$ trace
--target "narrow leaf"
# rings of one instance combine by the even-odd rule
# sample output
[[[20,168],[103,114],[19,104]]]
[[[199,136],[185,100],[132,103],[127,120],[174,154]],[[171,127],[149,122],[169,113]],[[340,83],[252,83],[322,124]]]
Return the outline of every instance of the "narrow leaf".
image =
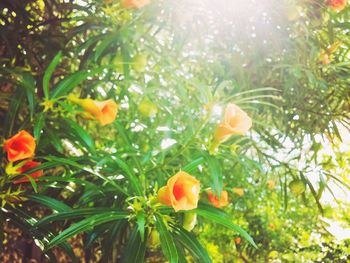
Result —
[[[161,241],[161,247],[164,254],[168,259],[170,263],[178,263],[178,261],[179,261],[176,247],[172,237],[169,231],[163,221],[162,217],[159,215],[155,215],[156,219],[155,224],[158,231],[160,235]]]
[[[49,82],[53,73],[60,61],[62,56],[62,51],[59,51],[58,53],[51,62],[45,71],[43,78],[43,87],[44,95],[46,99],[49,99]]]
[[[252,245],[256,248],[257,248],[256,244],[252,238],[247,232],[237,225],[232,223],[229,219],[223,217],[218,214],[206,209],[201,208],[197,208],[192,212],[196,212],[199,215],[207,219],[224,226],[228,228],[237,232],[244,238]]]
[[[176,239],[179,242],[184,246],[199,263],[210,263],[212,262],[207,252],[202,246],[194,235],[184,229],[173,226],[173,233]]]
[[[103,68],[99,67],[92,70],[85,70],[79,71],[68,76],[58,83],[54,90],[53,89],[50,93],[50,98],[55,98],[66,95],[70,92],[78,85],[84,80],[91,76],[95,75],[97,73],[102,72]]]
[[[145,258],[144,260],[146,249],[146,242],[142,241],[139,234],[138,228],[134,228],[132,232],[129,240],[125,249],[124,248],[124,253],[122,261],[122,263],[141,263],[145,262]]]
[[[27,196],[29,200],[39,203],[50,208],[59,212],[61,212],[70,211],[72,208],[62,202],[57,200],[50,197],[45,196],[37,194],[35,195],[29,195]]]
[[[196,159],[191,162],[182,168],[182,170],[187,172],[190,173],[195,169],[201,164],[205,162],[205,159],[202,157],[200,157]]]
[[[125,212],[108,212],[104,213],[98,214],[87,218],[71,226],[63,231],[49,242],[49,248],[53,247],[61,243],[71,237],[72,237],[77,234],[85,231],[90,230],[94,227],[101,224],[119,220],[127,218],[128,214]]]
[[[45,122],[45,118],[46,114],[43,112],[39,114],[39,115],[36,119],[34,123],[34,131],[33,133],[36,140],[36,142],[38,145],[40,140],[41,134],[41,132],[44,126]]]

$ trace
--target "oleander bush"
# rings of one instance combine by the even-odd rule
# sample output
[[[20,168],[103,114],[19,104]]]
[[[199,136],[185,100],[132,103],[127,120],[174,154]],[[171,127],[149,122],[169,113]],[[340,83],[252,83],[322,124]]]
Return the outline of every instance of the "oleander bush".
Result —
[[[350,113],[350,11],[345,0],[194,1],[148,0],[2,0],[0,4],[0,61],[0,140],[2,144],[0,155],[0,216],[1,262],[166,262],[348,262],[350,251],[349,238],[338,239],[329,229],[331,222],[349,226],[349,201],[336,195],[340,190],[349,195],[350,152],[349,147]]]

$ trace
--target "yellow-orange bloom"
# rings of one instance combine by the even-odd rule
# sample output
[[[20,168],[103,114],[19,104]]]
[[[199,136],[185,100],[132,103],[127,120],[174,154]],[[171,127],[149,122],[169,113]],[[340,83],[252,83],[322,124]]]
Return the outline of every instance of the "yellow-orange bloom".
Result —
[[[150,0],[121,0],[121,6],[125,8],[138,9],[143,7],[149,4],[150,2]]]
[[[246,133],[250,129],[252,125],[252,121],[250,117],[240,108],[236,105],[231,103],[226,106],[225,112],[223,121],[217,126],[214,136],[214,140],[217,142],[223,142],[228,139],[231,135],[236,134],[242,134]]]
[[[326,2],[329,7],[336,11],[340,11],[344,9],[346,7],[347,1],[348,0],[327,0],[327,2]]]
[[[221,192],[220,199],[215,195],[213,193],[211,190],[208,190],[208,198],[209,200],[215,207],[220,208],[228,205],[228,192],[224,190]]]
[[[232,188],[233,192],[239,196],[240,196],[240,197],[244,195],[244,189],[242,188]]]
[[[324,65],[327,65],[331,63],[331,56],[328,54],[324,52],[321,52],[319,57],[319,61]]]
[[[236,245],[239,245],[241,242],[241,238],[240,237],[236,237],[235,239],[234,237],[234,241]]]
[[[95,119],[100,122],[101,125],[106,125],[112,123],[115,119],[117,115],[118,111],[118,105],[112,100],[111,99],[103,101],[99,101],[93,100],[89,98],[85,99],[79,99],[73,96],[69,96],[68,99],[74,103],[78,104],[79,105],[88,113]]]
[[[269,190],[273,190],[274,189],[276,184],[274,180],[269,180],[268,179],[267,184]]]
[[[183,171],[181,171],[174,175],[168,180],[167,185],[159,189],[158,196],[158,200],[163,204],[168,206],[172,206],[176,212],[180,210],[191,210],[197,208],[199,197],[200,183],[197,179]]]
[[[7,153],[8,160],[12,162],[29,158],[33,156],[35,151],[36,145],[34,137],[26,131],[22,130],[12,137],[4,142],[4,149]]]
[[[21,167],[17,170],[17,172],[22,173],[26,173],[26,171],[30,170],[40,165],[42,163],[33,161],[28,161]],[[28,175],[34,179],[42,176],[43,174],[43,170],[39,170],[35,172],[34,172]],[[14,184],[29,182],[29,180],[28,178],[24,176],[18,180],[14,181]]]

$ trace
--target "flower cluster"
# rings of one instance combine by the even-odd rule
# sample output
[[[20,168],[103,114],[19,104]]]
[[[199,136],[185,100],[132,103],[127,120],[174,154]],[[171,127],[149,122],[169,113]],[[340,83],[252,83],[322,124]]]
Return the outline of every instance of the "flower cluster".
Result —
[[[173,207],[176,212],[180,210],[191,210],[197,207],[200,189],[200,183],[197,179],[185,172],[179,172],[168,180],[167,185],[159,189],[158,195],[158,199],[162,204]],[[231,135],[238,134],[243,134],[251,128],[252,124],[251,118],[241,109],[236,105],[231,103],[227,105],[225,112],[224,119],[217,127],[214,136],[214,143],[215,145],[226,141]],[[208,192],[208,198],[212,205],[219,208],[226,206],[228,203],[228,192],[224,190],[221,193],[220,198],[214,194],[210,189]],[[233,191],[238,195],[243,197],[244,191],[242,188],[234,188]]]
[[[4,142],[4,149],[7,154],[7,158],[9,162],[6,168],[6,170],[9,175],[17,176],[18,175],[23,174],[27,171],[32,169],[40,165],[42,163],[31,160],[35,154],[36,145],[35,138],[24,129]],[[33,178],[37,178],[43,175],[43,171],[40,170],[28,175]],[[23,177],[18,180],[16,180],[12,183],[16,184],[30,181],[27,177]],[[17,165],[13,165],[16,161],[21,161]]]

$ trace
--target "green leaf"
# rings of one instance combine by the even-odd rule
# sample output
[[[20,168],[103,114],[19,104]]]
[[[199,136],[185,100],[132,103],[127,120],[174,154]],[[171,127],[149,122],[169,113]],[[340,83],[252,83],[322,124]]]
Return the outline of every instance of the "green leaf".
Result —
[[[70,182],[76,183],[80,185],[87,186],[91,187],[96,188],[96,186],[95,184],[88,181],[70,176],[63,176],[65,177],[59,176],[53,176],[49,175],[51,176],[43,176],[39,178],[37,178],[38,181],[42,181],[42,183],[46,182],[49,184],[52,182],[59,182],[72,183]]]
[[[118,121],[115,121],[116,126],[118,131],[118,135],[120,135],[123,140],[130,150],[133,149],[131,141],[128,136],[126,131],[123,125],[117,120]],[[132,156],[132,158],[139,171],[142,172],[142,168],[141,164],[138,159],[137,157]]]
[[[145,223],[146,221],[145,217],[145,213],[143,212],[139,212],[136,217],[136,221],[138,226],[138,230],[140,234],[141,238],[141,241],[144,242],[145,232]]]
[[[219,214],[207,209],[203,208],[198,208],[194,210],[191,212],[195,212],[199,215],[207,219],[224,226],[232,230],[237,232],[244,238],[252,245],[256,248],[257,248],[256,244],[252,238],[247,232],[237,225],[232,223],[228,218],[223,217]]]
[[[12,77],[15,76],[15,80],[9,79],[5,79],[5,81],[14,84],[15,87],[17,85],[25,89],[29,106],[30,117],[32,118],[34,113],[35,103],[35,94],[36,82],[34,78],[30,72],[25,71],[15,68],[16,69],[6,68],[5,68],[0,69],[12,75]]]
[[[49,164],[45,163],[31,170],[27,172],[30,172],[40,170],[39,168],[44,167],[45,164],[48,166],[63,165],[69,165],[73,167],[81,169],[83,171],[85,171],[98,177],[114,186],[117,190],[123,193],[128,196],[131,194],[127,191],[126,191],[114,181],[95,171],[91,169],[85,165],[82,165],[70,159],[53,156],[46,156],[42,158],[44,158],[49,161]]]
[[[111,212],[111,208],[104,208],[100,207],[102,208],[86,208],[76,209],[64,212],[58,212],[60,213],[50,215],[45,217],[36,223],[35,226],[40,226],[45,225],[54,221],[63,220],[70,220],[83,217],[99,214],[103,212],[105,213],[110,212]]]
[[[230,217],[230,215],[223,210],[215,207],[211,204],[205,203],[201,201],[199,201],[198,207],[203,210],[205,210],[218,215],[224,218],[229,219]],[[191,212],[193,211],[188,211]]]
[[[124,232],[121,230],[125,230],[127,228],[128,222],[127,220],[120,220],[112,225],[108,232],[106,234],[105,238],[103,238],[101,246],[102,248],[102,257],[100,262],[109,262],[110,256],[114,257],[112,256],[114,250],[115,252],[115,248],[116,240],[118,240],[118,236],[120,232]]]
[[[113,44],[117,43],[116,42],[119,38],[120,37],[119,34],[112,33],[108,35],[107,35],[96,48],[94,60],[97,61],[109,45]]]
[[[39,192],[38,191],[37,185],[36,181],[32,178],[32,176],[25,174],[26,178],[27,177],[31,184],[33,188],[35,193]]]
[[[185,230],[185,229],[174,226],[172,226],[173,228],[173,234],[178,241],[182,244],[199,263],[210,263],[212,262],[207,252],[202,246],[197,239],[193,234]]]
[[[39,115],[34,122],[34,129],[33,133],[36,140],[36,144],[38,145],[40,140],[41,134],[41,132],[43,128],[44,127],[46,114],[43,112],[39,114]]]
[[[132,170],[125,162],[118,158],[113,158],[113,159],[120,168],[125,172],[127,177],[130,181],[133,188],[136,193],[140,196],[142,195],[142,190],[141,185],[139,180],[136,176]]]
[[[200,157],[196,159],[191,162],[182,168],[183,171],[190,173],[195,169],[201,164],[205,162],[205,159],[202,157]]]
[[[169,231],[164,223],[162,218],[161,215],[155,215],[156,221],[155,219],[155,224],[158,231],[160,235],[161,241],[162,239],[161,246],[162,250],[164,254],[168,259],[170,263],[178,263],[179,259],[178,260],[178,255],[176,247],[172,237]]]
[[[52,209],[53,210],[60,212],[64,212],[72,210],[72,208],[62,202],[47,196],[37,194],[35,195],[29,195],[27,196],[29,200],[39,203]]]
[[[302,172],[299,172],[302,179],[304,183],[308,185],[310,189],[311,193],[314,198],[318,208],[322,215],[324,210],[322,206],[322,205],[318,199],[317,197],[317,193],[315,189],[309,179],[307,177],[306,178]]]
[[[207,154],[206,153],[205,157],[207,161],[210,175],[211,179],[211,186],[214,193],[216,195],[219,197],[220,197],[222,191],[223,185],[223,176],[221,166],[218,160],[214,157]]]
[[[146,242],[142,241],[139,234],[138,228],[134,228],[132,231],[130,238],[125,249],[124,250],[123,256],[122,263],[141,263],[145,262],[145,258],[144,260],[146,249]]]
[[[44,95],[46,99],[49,99],[49,82],[53,73],[60,61],[62,56],[62,51],[59,51],[55,57],[53,59],[45,71],[43,78],[43,89]]]
[[[130,67],[131,61],[130,54],[129,52],[127,43],[123,43],[121,47],[121,52],[124,63],[123,64],[123,70],[125,78],[125,79],[129,79],[130,71]]]
[[[90,230],[94,227],[101,224],[119,220],[127,218],[128,214],[125,212],[117,212],[112,211],[104,213],[103,213],[91,216],[71,226],[63,231],[49,242],[49,248],[53,247],[63,242],[69,238],[77,234],[85,231]]]
[[[23,211],[23,209],[17,209],[9,206],[9,210],[11,209],[13,213],[7,213],[6,216],[10,218],[11,222],[16,225],[24,232],[36,239],[45,246],[46,242],[46,238],[45,235],[52,235],[47,229],[43,228],[37,229],[39,228],[32,227],[32,221],[33,223],[32,217]],[[73,263],[77,262],[75,255],[71,247],[67,242],[63,242],[58,246],[69,255]],[[49,262],[57,262],[54,254],[49,251],[43,251],[45,255],[49,257]]]
[[[50,96],[51,98],[55,98],[66,95],[70,92],[78,85],[84,80],[91,76],[96,75],[94,74],[102,72],[103,68],[104,67],[100,67],[90,70],[85,70],[79,71],[68,76],[58,83],[56,87],[50,92]]]
[[[21,85],[23,86],[26,92],[28,102],[29,106],[29,109],[31,117],[31,119],[34,113],[35,103],[35,89],[36,87],[35,80],[31,74],[27,72],[24,72],[22,75]]]
[[[21,106],[24,98],[24,94],[21,88],[18,87],[13,95],[13,97],[11,100],[5,120],[4,129],[3,134],[4,132],[4,137],[11,136],[12,136],[14,124],[18,113]]]
[[[94,142],[88,133],[80,126],[75,122],[69,119],[65,119],[66,127],[68,129],[74,134],[75,139],[82,143],[90,152],[94,153],[95,151],[95,146]]]

